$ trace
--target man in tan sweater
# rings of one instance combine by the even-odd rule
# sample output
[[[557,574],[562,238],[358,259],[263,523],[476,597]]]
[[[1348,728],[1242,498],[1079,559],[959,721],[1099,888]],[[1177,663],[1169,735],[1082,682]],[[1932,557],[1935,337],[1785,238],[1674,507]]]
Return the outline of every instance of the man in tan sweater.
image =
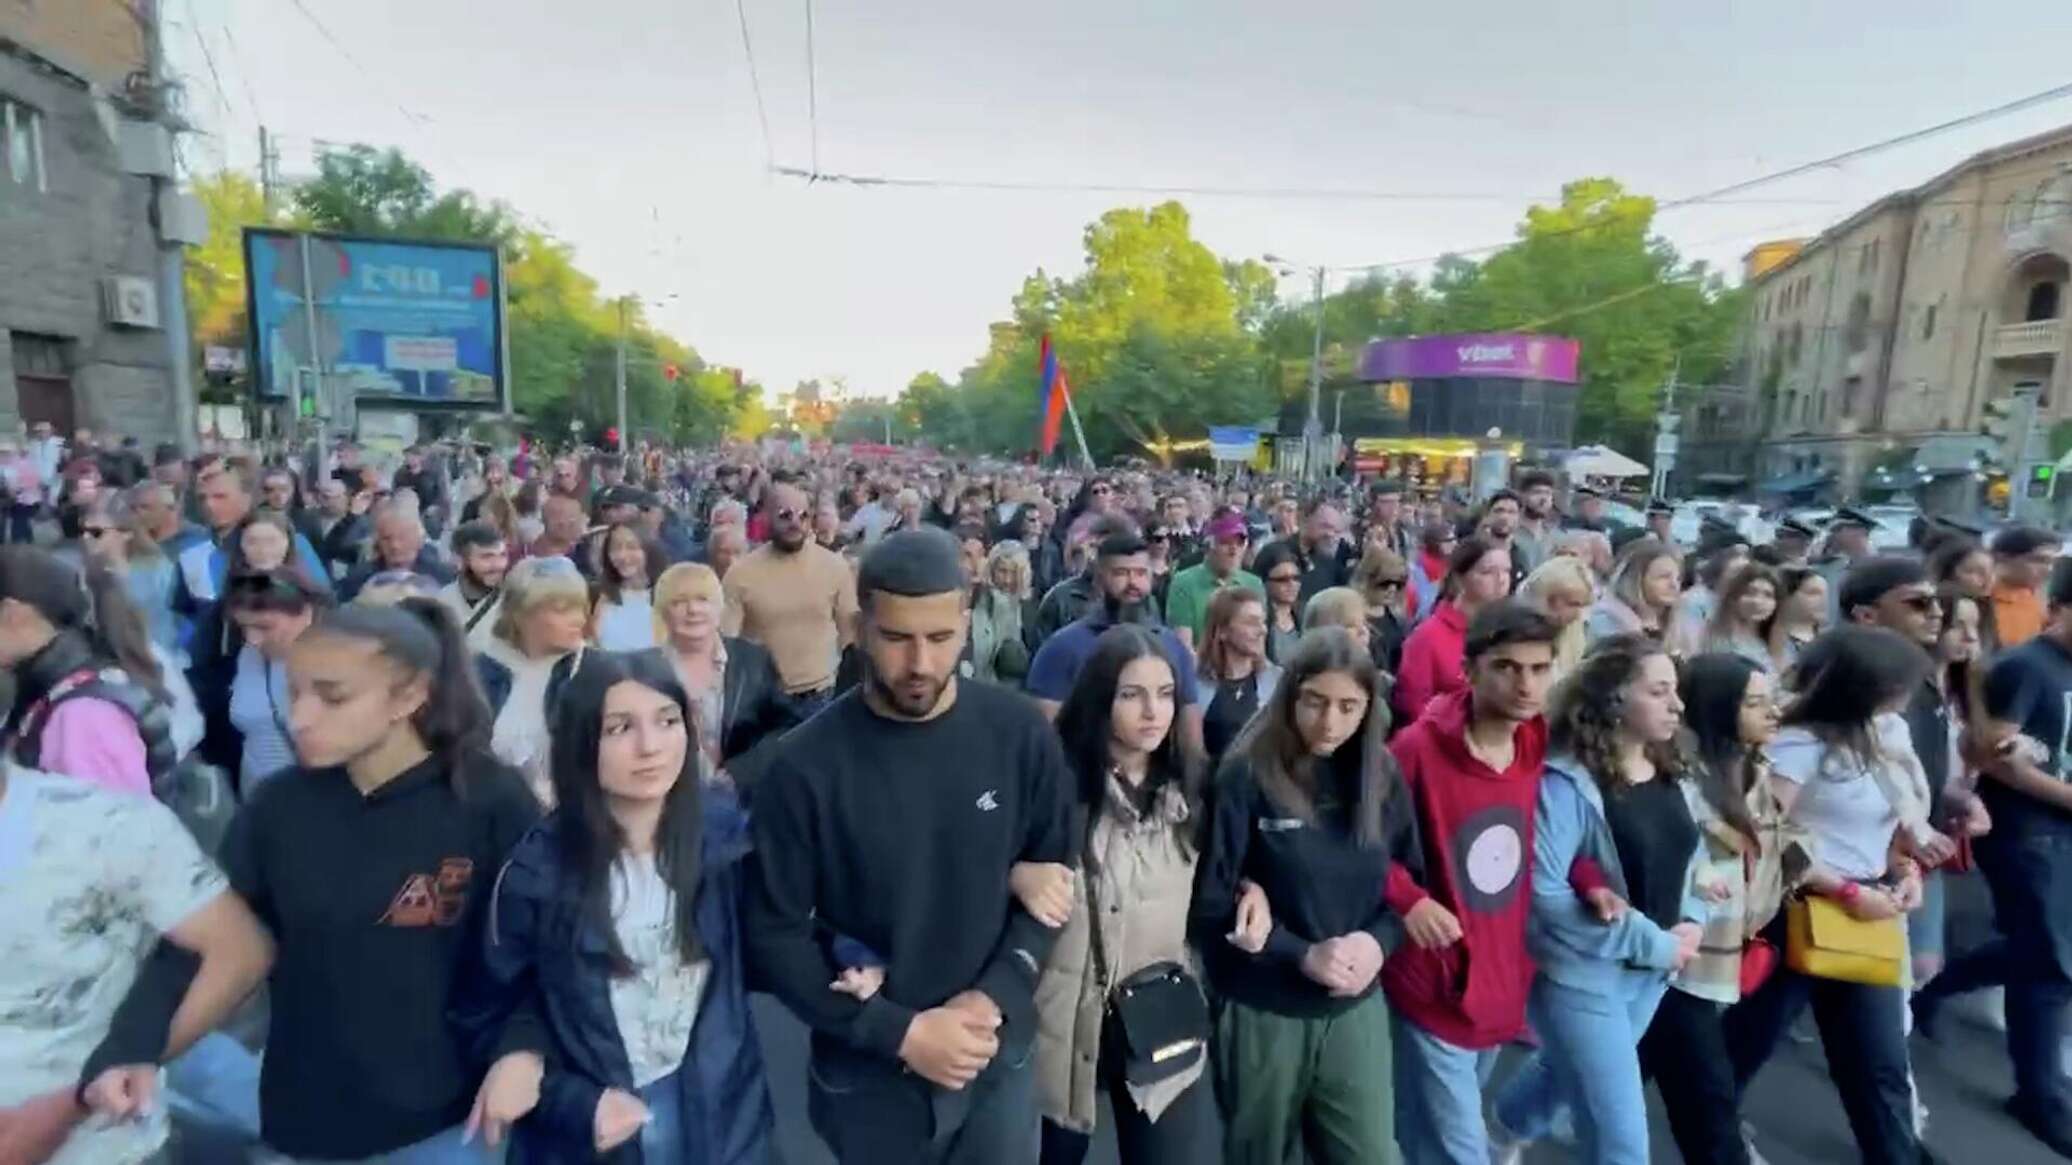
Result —
[[[798,696],[825,695],[832,688],[841,649],[853,642],[857,602],[854,576],[843,558],[810,539],[811,514],[807,495],[793,483],[779,480],[764,493],[772,541],[743,557],[724,577],[723,634],[742,636],[769,649],[787,691]]]

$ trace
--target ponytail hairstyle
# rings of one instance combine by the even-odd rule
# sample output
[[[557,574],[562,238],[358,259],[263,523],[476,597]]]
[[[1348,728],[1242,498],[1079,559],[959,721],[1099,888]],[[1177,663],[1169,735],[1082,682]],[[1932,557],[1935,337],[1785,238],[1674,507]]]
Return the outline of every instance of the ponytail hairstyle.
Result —
[[[13,599],[34,609],[56,632],[79,635],[96,657],[116,666],[159,699],[167,699],[163,676],[141,616],[128,597],[125,583],[106,568],[89,562],[83,569],[33,545],[0,546],[0,599]]]
[[[469,661],[469,654],[454,614],[436,598],[408,597],[388,606],[350,604],[325,613],[307,634],[356,640],[371,644],[379,655],[398,668],[402,684],[422,679],[428,694],[410,720],[429,751],[442,760],[457,793],[465,794],[464,772],[489,755],[490,712]]]
[[[703,958],[697,930],[695,909],[703,860],[703,796],[700,749],[689,701],[671,663],[657,650],[626,654],[590,650],[577,652],[569,676],[549,702],[552,724],[550,768],[562,828],[557,831],[563,858],[576,877],[583,914],[605,938],[610,973],[617,978],[631,975],[637,969],[621,945],[610,917],[614,866],[631,844],[611,810],[598,773],[604,714],[609,691],[627,681],[651,689],[676,703],[687,736],[683,769],[665,797],[655,840],[655,868],[673,895],[673,938],[686,964]]]

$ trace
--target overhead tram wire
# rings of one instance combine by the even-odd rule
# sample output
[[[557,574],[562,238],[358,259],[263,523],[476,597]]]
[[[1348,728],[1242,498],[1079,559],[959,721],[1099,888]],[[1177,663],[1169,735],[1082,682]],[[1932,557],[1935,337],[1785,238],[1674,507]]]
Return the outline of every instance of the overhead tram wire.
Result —
[[[745,0],[735,0],[741,35],[757,117],[760,128],[766,170],[775,171],[776,167],[769,119],[753,50],[749,24],[745,9]]]
[[[338,55],[370,82],[379,83],[380,79],[346,47],[343,43],[308,6],[305,0],[291,0],[294,7],[331,46]],[[402,116],[415,125],[421,126],[429,122],[429,118],[396,101],[394,106]]]
[[[1521,196],[1494,192],[1390,191],[1347,188],[1247,187],[963,179],[909,176],[860,175],[773,164],[769,171],[779,176],[799,179],[809,183],[827,183],[867,188],[976,190],[993,192],[1129,194],[1297,200],[1305,199],[1328,200],[1414,202],[1515,202]],[[1737,204],[1810,205],[1836,205],[1840,199],[1792,198],[1729,200]]]
[[[1928,138],[2072,96],[2072,83],[2066,83],[1964,116],[1855,147],[1833,155],[1691,195],[1659,202],[1654,208],[1657,213],[1695,205],[1717,203],[1734,194],[1851,162]],[[1368,271],[1421,266],[1449,257],[1465,257],[1495,253],[1518,243],[1516,238],[1497,243],[1453,250],[1419,258],[1371,264],[1343,265],[1332,269],[1340,271]],[[1602,224],[1588,223],[1536,236],[1542,240],[1586,232]]]
[[[266,119],[259,103],[247,69],[242,63],[241,54],[228,20],[222,20],[218,25],[225,40],[231,65],[236,74],[247,103],[259,123],[264,124]]]

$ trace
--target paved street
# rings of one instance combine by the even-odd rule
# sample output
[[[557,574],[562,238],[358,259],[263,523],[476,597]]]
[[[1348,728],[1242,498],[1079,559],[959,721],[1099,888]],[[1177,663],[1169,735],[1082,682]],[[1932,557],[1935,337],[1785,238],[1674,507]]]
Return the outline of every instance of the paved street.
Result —
[[[2054,1158],[2000,1109],[2012,1086],[2002,1036],[1971,1024],[1954,1009],[1943,1020],[1936,1043],[1916,1037],[1912,1048],[1919,1086],[1930,1111],[1928,1139],[1931,1148],[1952,1165],[2046,1165]],[[1787,1041],[1754,1084],[1745,1115],[1758,1127],[1758,1148],[1773,1165],[1842,1165],[1859,1159],[1818,1044]],[[805,1113],[806,1033],[783,1008],[766,997],[756,998],[781,1129],[780,1139],[785,1165],[825,1165],[832,1160],[809,1129]],[[1952,897],[1961,912],[1953,921],[1953,936],[1961,944],[1978,940],[1981,929],[1979,888],[1964,883]],[[1651,1094],[1656,1160],[1667,1165],[1680,1162]],[[1113,1139],[1104,1128],[1089,1165],[1117,1165]],[[1558,1165],[1569,1158],[1559,1147],[1545,1147],[1528,1157],[1532,1165]]]
[[[1930,1109],[1929,1144],[1951,1165],[2044,1165],[2051,1157],[1999,1108],[2010,1087],[2006,1058],[1997,1033],[1987,1033],[1953,1017],[1944,1023],[1940,1043],[1915,1040],[1913,1049],[1919,1082]],[[1758,1147],[1773,1165],[1840,1165],[1858,1158],[1817,1044],[1787,1043],[1755,1084],[1747,1114],[1759,1129]],[[826,1165],[832,1160],[809,1129],[805,1114],[805,1032],[783,1009],[765,997],[757,1000],[781,1127],[780,1139],[785,1165]],[[1658,1109],[1654,1112],[1656,1160],[1665,1163],[1679,1162]],[[1103,1134],[1089,1160],[1090,1165],[1117,1165],[1112,1137]],[[1555,1165],[1568,1159],[1564,1151],[1551,1147],[1535,1151],[1529,1159],[1535,1165]]]

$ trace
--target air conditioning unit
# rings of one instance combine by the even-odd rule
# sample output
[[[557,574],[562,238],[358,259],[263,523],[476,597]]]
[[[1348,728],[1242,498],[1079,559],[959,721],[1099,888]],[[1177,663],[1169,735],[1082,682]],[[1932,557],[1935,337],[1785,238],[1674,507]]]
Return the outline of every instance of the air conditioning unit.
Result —
[[[157,290],[151,279],[134,276],[113,276],[103,279],[102,286],[104,311],[107,321],[113,325],[132,328],[155,329],[161,326]]]

